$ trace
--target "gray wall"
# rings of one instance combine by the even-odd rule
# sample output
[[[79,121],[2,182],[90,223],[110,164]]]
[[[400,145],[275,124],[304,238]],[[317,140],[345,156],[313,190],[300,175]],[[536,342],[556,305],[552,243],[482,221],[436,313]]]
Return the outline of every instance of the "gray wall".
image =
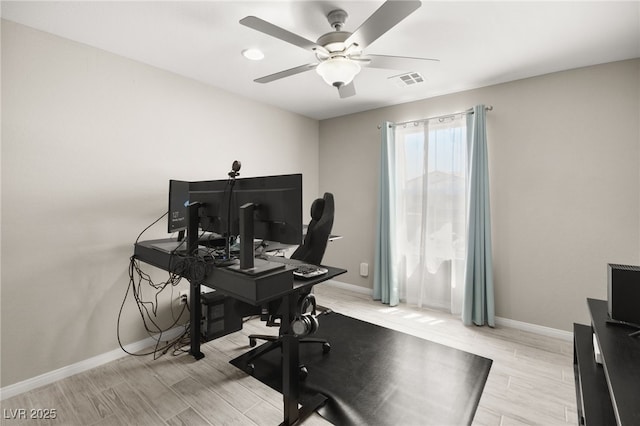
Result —
[[[318,122],[242,98],[154,68],[7,21],[2,21],[2,203],[1,366],[3,387],[116,349],[116,317],[128,283],[128,260],[138,233],[167,210],[168,179],[225,179],[234,158],[243,161],[241,176],[304,172],[305,205],[309,205],[318,192]],[[134,304],[128,303],[121,326],[124,344],[146,338]],[[164,325],[171,323],[169,291],[159,304],[160,322]],[[166,237],[166,218],[144,235],[145,239]],[[155,279],[167,278],[157,271]]]
[[[465,110],[476,104],[492,105],[494,110],[488,113],[488,131],[495,277],[496,313],[499,317],[570,331],[574,321],[588,322],[585,297],[606,298],[606,266],[608,262],[640,264],[640,59],[567,71],[322,121],[320,125],[320,190],[335,192],[337,214],[334,231],[346,237],[330,245],[325,262],[350,269],[342,281],[372,289],[373,276],[361,278],[357,273],[361,262],[373,263],[380,135],[376,126],[386,120],[399,122]]]

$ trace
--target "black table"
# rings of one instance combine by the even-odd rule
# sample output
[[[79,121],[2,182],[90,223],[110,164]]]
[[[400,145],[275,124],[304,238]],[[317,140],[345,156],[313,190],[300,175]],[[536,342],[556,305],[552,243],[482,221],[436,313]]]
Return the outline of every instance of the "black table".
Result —
[[[328,273],[311,279],[302,280],[294,279],[293,271],[296,263],[303,263],[294,260],[277,257],[267,257],[269,261],[285,263],[283,268],[255,276],[232,270],[226,267],[216,267],[213,263],[202,265],[205,271],[196,279],[183,275],[190,283],[190,339],[191,343],[190,354],[197,359],[203,358],[204,354],[200,351],[201,285],[212,288],[234,299],[256,306],[260,306],[270,301],[281,300],[282,318],[280,332],[283,344],[283,367],[283,380],[284,424],[292,424],[312,413],[316,407],[306,407],[298,408],[300,389],[298,368],[299,360],[299,339],[292,331],[290,325],[295,318],[299,296],[315,285],[333,278],[347,271],[343,269],[326,266]],[[184,259],[153,247],[159,243],[171,242],[170,239],[144,241],[135,244],[134,257],[141,261],[167,271],[182,274]],[[324,400],[318,399],[315,404],[322,404]]]
[[[607,302],[603,300],[587,299],[592,322],[591,327],[574,323],[574,367],[576,386],[578,416],[580,424],[592,425],[640,425],[640,338],[629,335],[637,330],[609,322]],[[593,336],[594,334],[602,355],[602,365],[596,363],[594,357]]]

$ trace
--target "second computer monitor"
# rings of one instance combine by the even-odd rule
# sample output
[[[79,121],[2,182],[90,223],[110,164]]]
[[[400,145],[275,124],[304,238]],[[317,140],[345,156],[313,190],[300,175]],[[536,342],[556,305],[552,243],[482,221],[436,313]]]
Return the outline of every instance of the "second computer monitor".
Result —
[[[254,238],[294,245],[301,243],[303,234],[302,223],[302,174],[297,174],[281,175],[195,182],[190,183],[190,201],[200,203],[200,226],[202,230],[214,232],[223,235],[240,235],[240,207],[247,204],[253,204]]]
[[[238,181],[234,190],[234,198],[237,203],[236,212],[241,207],[247,204],[253,204],[254,237],[258,239],[280,242],[286,244],[301,244],[303,232],[302,225],[302,174],[250,178],[246,178]],[[239,217],[236,217],[237,223],[239,232]]]

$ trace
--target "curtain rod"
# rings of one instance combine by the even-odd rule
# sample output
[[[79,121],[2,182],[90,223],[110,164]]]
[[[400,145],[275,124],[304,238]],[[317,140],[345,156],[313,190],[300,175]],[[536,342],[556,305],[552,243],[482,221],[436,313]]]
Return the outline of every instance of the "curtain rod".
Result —
[[[391,123],[390,127],[412,123],[418,123],[425,122],[431,120],[443,118],[450,117],[462,114],[473,114],[473,109],[467,109],[469,110],[447,114],[431,117],[416,120],[412,120],[403,122],[395,123]],[[492,111],[494,107],[490,105],[485,107],[485,111]],[[377,125],[378,129],[381,129],[382,125]]]

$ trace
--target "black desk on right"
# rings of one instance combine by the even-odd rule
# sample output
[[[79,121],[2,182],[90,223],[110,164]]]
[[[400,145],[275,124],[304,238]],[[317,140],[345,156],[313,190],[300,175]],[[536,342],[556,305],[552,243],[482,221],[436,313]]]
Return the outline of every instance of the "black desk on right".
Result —
[[[592,322],[590,326],[574,324],[574,368],[579,425],[640,425],[640,338],[628,336],[634,329],[608,323],[607,301],[603,300],[587,299]],[[594,334],[602,356],[602,365],[596,363],[594,355]]]

